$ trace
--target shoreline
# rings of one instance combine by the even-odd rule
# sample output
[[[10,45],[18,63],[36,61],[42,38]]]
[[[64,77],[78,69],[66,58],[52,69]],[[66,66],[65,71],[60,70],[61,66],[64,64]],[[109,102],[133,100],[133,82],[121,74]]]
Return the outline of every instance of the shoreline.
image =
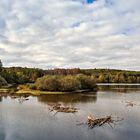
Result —
[[[99,90],[99,88],[98,88],[94,90],[85,89],[85,90],[68,91],[64,92],[65,91],[43,91],[37,90],[25,89],[21,89],[17,90],[16,88],[11,88],[11,86],[4,86],[6,87],[1,87],[0,90],[0,95],[2,94],[17,95],[22,95],[26,94],[38,96],[41,95],[47,95],[51,94],[56,95],[73,94],[82,93],[91,92],[95,92]],[[97,86],[132,86],[130,85],[135,86],[140,86],[140,83],[97,83]]]

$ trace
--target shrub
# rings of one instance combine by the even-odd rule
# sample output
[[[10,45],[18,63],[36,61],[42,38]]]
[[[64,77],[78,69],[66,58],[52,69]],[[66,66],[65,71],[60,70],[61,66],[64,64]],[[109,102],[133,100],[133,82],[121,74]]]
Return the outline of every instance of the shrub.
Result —
[[[57,91],[59,87],[60,87],[59,82],[57,78],[57,76],[43,76],[42,78],[38,78],[36,82],[35,83],[36,87],[38,90],[49,91]]]
[[[81,84],[79,80],[74,76],[65,76],[61,78],[60,85],[61,85],[59,90],[64,91],[72,91],[76,90],[81,89]]]
[[[37,89],[35,84],[31,84],[27,87],[29,87],[29,89],[36,90]]]
[[[89,76],[83,75],[71,76],[73,75],[64,76],[60,76],[48,75],[37,79],[34,85],[28,87],[31,89],[35,89],[43,91],[72,91],[84,89],[89,89],[94,90],[96,87],[96,85],[93,78]]]
[[[91,90],[96,88],[96,84],[94,78],[90,76],[82,75],[84,74],[80,74],[75,77],[80,81],[81,85],[81,89],[91,89]]]

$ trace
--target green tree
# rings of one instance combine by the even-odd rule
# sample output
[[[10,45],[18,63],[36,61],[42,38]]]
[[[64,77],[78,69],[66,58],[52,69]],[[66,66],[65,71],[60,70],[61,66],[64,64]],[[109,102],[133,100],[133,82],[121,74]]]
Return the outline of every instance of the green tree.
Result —
[[[57,78],[57,76],[44,76],[42,77],[37,79],[37,82],[36,80],[35,85],[38,90],[49,91],[57,91],[59,87],[59,82]]]
[[[81,74],[77,75],[76,77],[79,81],[81,85],[81,89],[93,89],[91,90],[96,89],[95,78],[92,76],[88,76]]]
[[[78,79],[74,76],[65,76],[61,78],[60,85],[61,83],[60,90],[63,91],[72,91],[77,90],[81,88],[81,85]]]
[[[0,73],[2,70],[2,61],[0,59]]]

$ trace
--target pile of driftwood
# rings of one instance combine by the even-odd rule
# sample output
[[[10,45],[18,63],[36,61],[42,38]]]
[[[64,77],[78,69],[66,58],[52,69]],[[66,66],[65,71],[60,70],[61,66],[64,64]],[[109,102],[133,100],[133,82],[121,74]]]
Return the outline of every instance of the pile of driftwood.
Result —
[[[114,124],[115,127],[117,121],[118,122],[124,120],[122,119],[113,120],[111,115],[109,116],[104,117],[100,118],[96,118],[90,115],[87,117],[87,119],[86,123],[81,123],[76,125],[81,125],[85,124],[89,126],[88,127],[91,129],[96,127],[99,126],[99,127],[104,125],[107,124],[112,128],[114,127],[110,124]]]
[[[19,98],[18,99],[19,103],[21,104],[25,101],[29,100],[29,98],[21,97]]]
[[[74,113],[78,111],[77,108],[67,106],[65,107],[60,104],[57,104],[53,105],[50,109],[49,107],[50,112],[55,111],[57,112],[55,113],[59,112],[68,113]]]
[[[140,104],[136,103],[132,101],[121,101],[123,102],[127,105],[125,106],[128,107],[140,106]]]
[[[108,124],[110,124],[114,122],[112,119],[111,115],[103,118],[94,118],[94,117],[90,115],[89,117],[88,115],[87,124],[90,128],[92,128],[97,126],[101,126],[107,123]]]
[[[129,107],[129,106],[132,107],[135,105],[136,105],[136,104],[130,101],[126,101],[126,106]]]

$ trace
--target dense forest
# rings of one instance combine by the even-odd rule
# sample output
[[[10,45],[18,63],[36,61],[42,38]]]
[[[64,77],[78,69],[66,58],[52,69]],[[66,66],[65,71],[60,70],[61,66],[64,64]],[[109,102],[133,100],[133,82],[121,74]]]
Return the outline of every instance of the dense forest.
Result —
[[[69,75],[69,74],[71,75],[82,74],[90,76],[94,78],[95,82],[100,83],[140,83],[140,71],[130,71],[122,70],[106,69],[83,69],[76,68],[72,69],[57,69],[47,70],[46,69],[45,74],[54,75]]]
[[[11,67],[7,68],[8,67],[2,67],[2,63],[0,60],[0,85],[6,85],[6,83],[19,84],[31,83],[35,83],[37,79],[46,75],[51,75],[62,76],[82,74],[88,76],[90,76],[95,82],[100,83],[140,83],[140,71],[129,71],[123,70],[105,69],[83,69],[77,68],[67,69],[63,69],[61,68],[44,70],[36,68]]]

